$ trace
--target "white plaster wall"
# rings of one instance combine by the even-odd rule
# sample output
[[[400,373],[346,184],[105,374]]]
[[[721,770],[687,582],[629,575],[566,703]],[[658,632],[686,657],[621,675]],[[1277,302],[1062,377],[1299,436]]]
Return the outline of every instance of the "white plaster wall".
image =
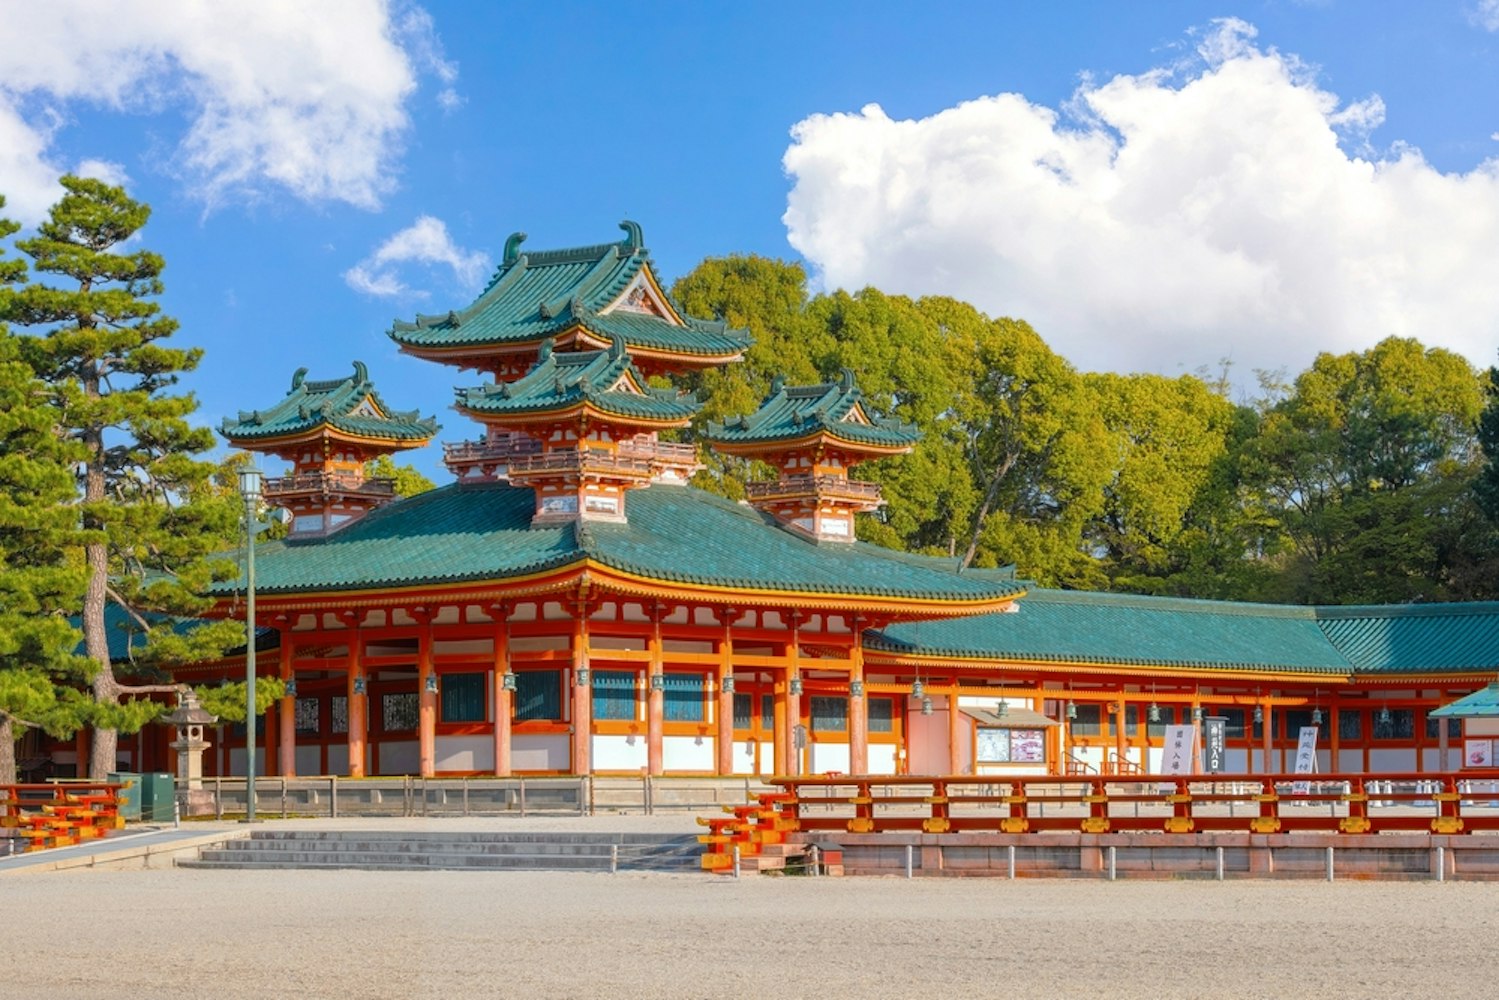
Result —
[[[1472,718],[1464,720],[1464,731],[1465,735],[1474,737],[1499,736],[1499,719],[1493,718]]]
[[[1459,740],[1453,740],[1448,749],[1447,760],[1443,762],[1440,747],[1429,747],[1422,750],[1422,771],[1443,771],[1460,769],[1462,761],[1462,754]]]
[[[714,737],[698,737],[664,736],[663,741],[663,767],[666,772],[683,771],[714,771],[716,762]]]
[[[435,743],[435,770],[440,771],[494,771],[493,737],[485,735],[464,736],[437,736]]]
[[[1338,765],[1335,770],[1343,773],[1363,771],[1363,751],[1356,749],[1340,749],[1338,756]]]
[[[850,773],[850,749],[848,744],[840,743],[819,744],[814,742],[808,747],[807,773],[812,774],[820,774],[833,771],[845,774]]]
[[[570,771],[570,737],[566,734],[554,734],[535,734],[515,735],[512,740],[512,768],[519,771],[541,770]]]
[[[320,748],[316,746],[298,746],[295,750],[295,766],[298,775],[316,775],[322,773],[322,762]]]
[[[1414,748],[1402,749],[1372,749],[1369,756],[1370,760],[1370,772],[1408,772],[1416,770],[1416,753]]]
[[[645,736],[607,735],[595,735],[592,739],[592,765],[595,770],[618,771],[636,771],[648,768],[648,745]]]
[[[347,743],[330,745],[327,750],[327,761],[328,773],[338,775],[347,775],[349,771],[349,759]]]
[[[774,749],[770,740],[760,744],[753,744],[747,740],[735,742],[732,758],[733,774],[740,775],[770,774],[773,769]],[[757,765],[755,750],[758,746],[759,760]]]
[[[891,775],[897,773],[897,746],[893,744],[870,744],[868,748],[868,765],[870,774]]]
[[[381,742],[379,750],[380,773],[385,775],[400,774],[420,774],[420,750],[418,741]]]

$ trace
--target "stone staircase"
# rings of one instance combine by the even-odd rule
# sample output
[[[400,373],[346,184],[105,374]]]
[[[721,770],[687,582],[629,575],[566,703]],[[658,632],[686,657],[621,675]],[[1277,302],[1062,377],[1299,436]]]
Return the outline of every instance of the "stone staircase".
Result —
[[[177,867],[251,869],[472,870],[545,870],[693,872],[699,870],[700,848],[694,836],[627,833],[459,832],[454,833],[266,830],[254,830],[249,837],[201,850],[197,860],[180,860]]]

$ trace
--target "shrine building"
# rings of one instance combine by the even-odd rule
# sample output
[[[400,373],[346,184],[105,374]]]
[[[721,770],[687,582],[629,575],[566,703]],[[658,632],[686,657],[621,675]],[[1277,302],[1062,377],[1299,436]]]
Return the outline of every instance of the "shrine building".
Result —
[[[1499,604],[1304,608],[1042,590],[999,570],[957,570],[956,561],[888,550],[855,540],[856,515],[882,505],[879,486],[853,477],[857,464],[919,447],[916,430],[871,411],[849,371],[829,385],[773,387],[756,412],[705,427],[701,446],[764,462],[774,472],[737,503],[690,486],[699,447],[673,439],[696,415],[697,400],[654,385],[650,378],[740,361],[748,334],[685,315],[662,288],[635,223],[623,223],[624,240],[589,247],[530,252],[512,235],[492,281],[467,308],[396,324],[389,334],[404,353],[471,372],[478,384],[457,389],[453,409],[479,425],[472,440],[443,445],[453,483],[407,499],[363,473],[368,459],[431,442],[435,421],[387,407],[359,362],[348,379],[312,382],[299,370],[285,398],[222,426],[231,445],[283,458],[292,469],[266,481],[266,501],[292,513],[289,537],[257,546],[257,604],[264,672],[287,681],[287,693],[265,722],[268,775],[1133,773],[1158,769],[1167,727],[1217,720],[1226,771],[1287,771],[1303,727],[1316,726],[1320,770],[1442,770],[1460,765],[1460,730],[1430,712],[1489,683],[1499,666]],[[220,733],[205,773],[244,774],[243,730]],[[167,765],[164,737],[149,734],[120,743],[136,768]],[[242,660],[180,668],[181,680],[235,679]],[[218,615],[243,615],[241,581],[218,586]]]

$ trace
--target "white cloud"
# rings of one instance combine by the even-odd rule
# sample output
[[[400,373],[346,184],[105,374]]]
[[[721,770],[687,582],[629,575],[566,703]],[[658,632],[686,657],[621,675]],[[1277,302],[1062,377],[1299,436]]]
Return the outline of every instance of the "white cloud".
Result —
[[[350,287],[364,294],[382,297],[392,297],[405,294],[424,296],[426,292],[410,289],[400,278],[397,265],[412,263],[447,266],[460,286],[470,288],[478,284],[489,269],[491,259],[480,251],[466,251],[455,245],[444,223],[433,216],[419,216],[413,225],[394,234],[368,256],[345,272],[344,279]]]
[[[1200,36],[1193,63],[1082,86],[1062,113],[1010,94],[979,98],[919,120],[892,120],[875,104],[853,114],[815,115],[797,124],[783,162],[794,183],[784,218],[791,243],[813,263],[822,285],[961,297],[992,313],[1028,318],[1053,347],[1085,369],[1188,371],[1230,356],[1244,382],[1252,368],[1305,367],[1316,350],[1354,351],[1394,333],[1461,351],[1478,364],[1493,363],[1499,292],[1492,265],[1499,257],[1499,157],[1463,174],[1443,174],[1403,143],[1376,157],[1367,147],[1368,134],[1383,121],[1384,105],[1376,95],[1347,105],[1317,85],[1311,69],[1293,57],[1255,46],[1252,26],[1227,20]]]
[[[111,161],[92,158],[86,158],[78,163],[73,169],[73,173],[79,176],[93,178],[114,186],[127,186],[130,179],[125,169],[121,164]]]
[[[1499,0],[1478,0],[1469,14],[1471,21],[1485,30],[1492,32],[1499,31]]]
[[[19,108],[80,103],[124,113],[147,114],[186,110],[188,124],[169,166],[208,207],[281,189],[307,201],[333,200],[373,209],[393,186],[396,162],[409,121],[405,106],[422,73],[434,73],[449,91],[458,69],[444,60],[429,17],[418,7],[392,9],[386,0],[215,2],[208,0],[120,0],[105,10],[89,0],[0,0],[0,23],[6,24],[6,57],[0,61],[0,190],[12,191],[33,220],[56,195],[53,187],[37,205],[37,178],[59,173],[48,157],[55,122],[22,117]]]

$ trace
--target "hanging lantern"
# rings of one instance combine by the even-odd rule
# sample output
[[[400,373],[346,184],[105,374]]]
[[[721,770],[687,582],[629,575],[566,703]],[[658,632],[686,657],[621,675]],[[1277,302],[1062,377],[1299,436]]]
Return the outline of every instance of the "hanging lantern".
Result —
[[[1153,702],[1149,704],[1148,713],[1148,719],[1150,723],[1159,723],[1161,719],[1161,710],[1157,703]]]
[[[924,696],[921,700],[921,714],[924,716],[930,716],[933,712],[932,698]]]
[[[919,699],[924,696],[924,686],[922,681],[918,678],[913,683],[911,687],[911,696]]]
[[[1320,726],[1323,721],[1323,712],[1319,707],[1314,709],[1311,715],[1312,724]]]
[[[803,685],[800,676],[793,676],[789,683],[789,694],[792,696],[800,696],[803,692]]]
[[[1192,710],[1192,719],[1195,724],[1201,724],[1203,717],[1203,708],[1200,706],[1194,706]]]
[[[1257,725],[1262,724],[1264,720],[1264,715],[1263,708],[1259,705],[1255,705],[1253,712],[1253,722]]]
[[[998,702],[996,709],[996,714],[998,718],[1003,719],[1007,717],[1009,708],[1007,701],[1002,700]]]
[[[1388,706],[1384,705],[1380,710],[1377,717],[1378,724],[1382,726],[1390,726],[1392,722],[1392,714]]]
[[[1066,704],[1065,713],[1067,720],[1075,720],[1077,717],[1077,708],[1075,703],[1070,699]]]

